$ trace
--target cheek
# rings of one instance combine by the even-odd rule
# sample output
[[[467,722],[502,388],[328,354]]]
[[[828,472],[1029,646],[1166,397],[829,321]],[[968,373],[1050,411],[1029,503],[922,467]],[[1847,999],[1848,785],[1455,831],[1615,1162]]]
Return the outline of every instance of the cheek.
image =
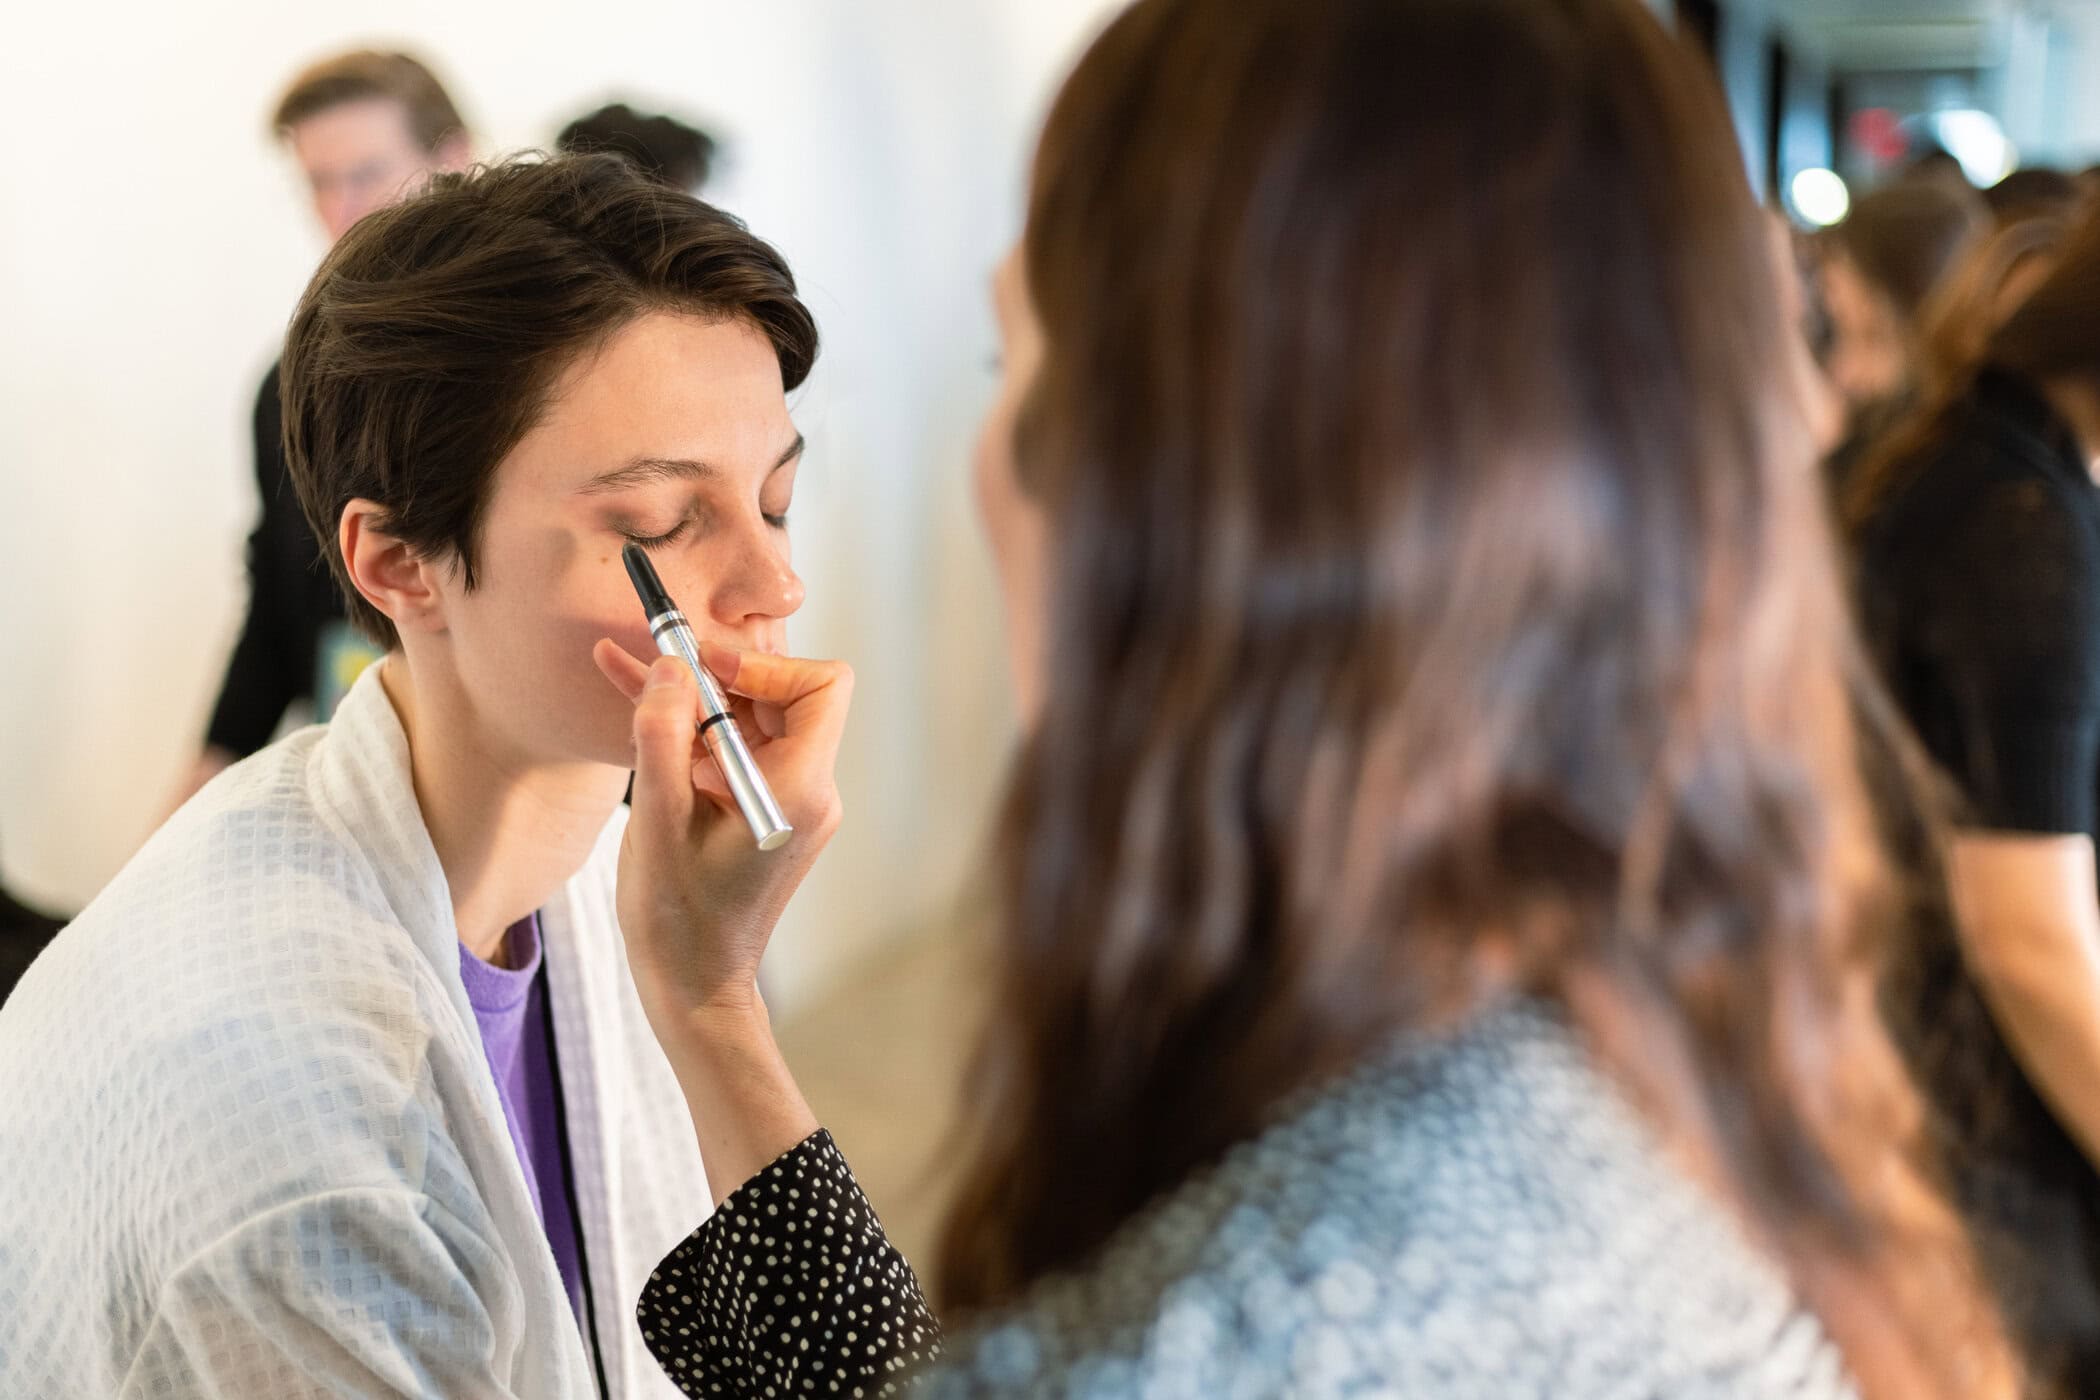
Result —
[[[993,454],[999,449],[994,445],[1007,436],[1006,421],[1003,402],[990,411],[980,429],[973,453],[971,478],[972,496],[981,526],[990,532],[992,512],[990,486],[995,469]]]
[[[1013,450],[1013,430],[1016,413],[1015,399],[1010,391],[1002,394],[987,416],[977,442],[973,465],[973,489],[980,519],[996,554],[1003,555],[1018,510],[1024,503],[1017,478]]]
[[[598,640],[609,637],[647,665],[657,654],[644,618],[616,554],[574,547],[536,551],[516,539],[502,564],[486,569],[480,587],[462,598],[452,645],[464,683],[489,716],[523,749],[545,757],[623,763],[628,750],[632,706],[599,671],[591,653]]]
[[[1010,674],[1023,726],[1031,725],[1040,702],[1045,600],[1045,526],[1040,508],[1021,490],[1015,477],[1007,420],[995,414],[980,443],[976,476],[979,505],[1001,588]]]

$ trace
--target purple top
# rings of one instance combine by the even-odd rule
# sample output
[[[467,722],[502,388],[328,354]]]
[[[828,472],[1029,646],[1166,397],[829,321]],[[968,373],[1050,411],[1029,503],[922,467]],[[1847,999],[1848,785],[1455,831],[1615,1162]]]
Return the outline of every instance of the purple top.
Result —
[[[556,1064],[538,918],[534,914],[507,929],[505,947],[511,968],[498,968],[480,960],[462,944],[459,952],[461,973],[517,1153],[574,1312],[581,1322],[583,1309],[579,1240],[569,1201],[569,1174],[559,1107]]]

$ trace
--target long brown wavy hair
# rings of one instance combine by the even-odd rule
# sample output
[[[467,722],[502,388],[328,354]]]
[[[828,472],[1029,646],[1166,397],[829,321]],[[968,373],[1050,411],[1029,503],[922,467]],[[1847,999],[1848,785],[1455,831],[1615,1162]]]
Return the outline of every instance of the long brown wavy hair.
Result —
[[[1023,259],[1046,354],[1016,425],[1016,462],[1052,526],[1046,704],[1018,760],[999,835],[1001,980],[973,1115],[983,1135],[946,1239],[942,1275],[953,1303],[990,1305],[1087,1256],[1147,1202],[1267,1125],[1281,1103],[1411,1033],[1436,1034],[1514,989],[1560,1000],[1660,1128],[1780,1259],[1874,1397],[2010,1395],[2012,1368],[1956,1227],[1908,1156],[1920,1115],[1874,1007],[1883,917],[1896,905],[1861,776],[1856,713],[1878,715],[1849,636],[1807,438],[1790,406],[1771,259],[1718,91],[1636,0],[1140,0],[1097,40],[1059,95],[1037,154]]]
[[[2077,364],[2080,354],[2091,357],[2100,346],[2088,316],[2100,303],[2100,262],[2094,261],[2090,218],[2083,227],[2040,216],[2004,226],[1971,250],[1949,273],[1920,314],[1922,362],[1920,402],[1867,451],[1836,505],[1846,534],[1855,535],[1869,523],[1945,435],[1981,369],[1988,363],[2034,375],[2093,367]],[[2085,258],[2062,280],[2051,275],[2082,232]],[[2007,333],[2027,304],[2047,288],[2051,293],[2038,312]],[[2020,296],[2020,281],[2044,270],[2041,282]]]

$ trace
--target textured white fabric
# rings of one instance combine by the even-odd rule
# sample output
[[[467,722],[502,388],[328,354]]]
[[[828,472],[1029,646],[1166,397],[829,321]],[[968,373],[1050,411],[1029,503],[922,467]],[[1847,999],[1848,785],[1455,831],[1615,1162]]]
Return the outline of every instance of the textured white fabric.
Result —
[[[225,773],[178,813],[25,975],[0,1018],[0,1397],[36,1397],[590,1397],[597,1382],[509,1135],[462,983],[447,885],[412,792],[407,743],[373,667],[326,727],[304,730]],[[621,808],[585,866],[541,912],[575,1181],[603,1366],[613,1397],[675,1396],[630,1319],[648,1272],[707,1212],[710,1201],[687,1107],[639,1008],[612,910]]]

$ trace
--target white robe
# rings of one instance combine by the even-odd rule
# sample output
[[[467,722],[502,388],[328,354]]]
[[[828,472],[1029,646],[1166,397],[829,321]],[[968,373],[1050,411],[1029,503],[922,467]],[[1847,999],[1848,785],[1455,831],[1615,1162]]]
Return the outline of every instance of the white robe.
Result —
[[[406,740],[373,667],[345,699],[331,725],[304,730],[229,770],[184,807],[33,966],[0,1012],[0,1397],[34,1397],[591,1397],[598,1388],[590,1345],[576,1322],[514,1148],[464,988],[448,887],[412,791]],[[632,1311],[649,1271],[708,1214],[710,1199],[687,1106],[637,1002],[614,915],[614,881],[623,807],[581,869],[542,910],[546,967],[601,1368],[614,1398],[677,1395],[642,1345]]]

